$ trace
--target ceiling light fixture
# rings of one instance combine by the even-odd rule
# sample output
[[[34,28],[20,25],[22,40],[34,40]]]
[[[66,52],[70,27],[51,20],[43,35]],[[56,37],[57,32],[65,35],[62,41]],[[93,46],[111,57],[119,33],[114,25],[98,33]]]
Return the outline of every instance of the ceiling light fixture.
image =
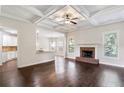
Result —
[[[65,24],[70,24],[70,22],[71,21],[67,20],[66,19]]]
[[[70,6],[65,6],[65,7],[51,15],[51,16],[48,17],[53,20],[54,20],[59,23],[62,24],[77,24],[79,21],[84,20],[85,20],[84,16],[83,16],[72,7]]]
[[[56,22],[57,20],[58,22],[63,20],[63,18],[55,18]]]

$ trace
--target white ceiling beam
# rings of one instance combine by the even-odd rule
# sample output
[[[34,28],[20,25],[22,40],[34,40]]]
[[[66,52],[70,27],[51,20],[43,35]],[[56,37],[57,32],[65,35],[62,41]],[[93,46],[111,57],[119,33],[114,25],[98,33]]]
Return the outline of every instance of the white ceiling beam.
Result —
[[[40,19],[42,17],[38,16],[37,16],[33,18],[29,21],[31,21],[33,23]]]
[[[2,28],[0,28],[0,30],[4,33],[14,36],[17,36],[17,33],[12,33],[7,31]]]
[[[47,20],[48,20],[56,24],[58,25],[56,26],[60,25],[58,26],[63,26],[63,24],[59,24],[61,23],[55,21],[48,18]]]
[[[101,16],[105,14],[114,12],[119,11],[123,9],[124,9],[124,6],[113,6],[106,8],[100,11],[99,11],[90,17],[94,17]]]
[[[37,26],[39,26],[43,28],[46,28],[50,30],[53,29],[51,30],[55,29],[49,25],[43,24],[37,24]]]
[[[81,9],[77,6],[73,6],[75,5],[71,6],[73,5],[70,6],[74,9],[80,14],[86,18],[89,18],[90,14],[88,10],[83,6],[81,8],[83,9]]]
[[[23,8],[27,10],[31,13],[41,17],[44,16],[42,12],[36,8],[32,6],[20,6]]]
[[[16,17],[11,15],[2,13],[0,16],[9,18],[14,19],[20,21],[26,22],[27,24],[27,22],[29,23],[31,22],[25,19],[19,18],[21,17]]]
[[[94,26],[95,26],[99,25],[97,21],[93,18],[88,18],[90,19],[87,19],[89,23],[93,25]]]
[[[84,16],[89,23],[96,26],[97,25],[98,25],[97,21],[96,20],[92,18],[91,20],[90,17],[90,13],[84,6],[80,7],[82,8],[82,12],[78,6],[72,6],[72,8],[73,8],[79,12],[82,16]]]
[[[49,12],[41,18],[38,20],[34,22],[37,23],[38,23],[48,17],[54,13],[58,11],[64,7],[66,6],[54,6],[50,7],[47,11]]]
[[[94,26],[101,25],[97,22],[97,18],[95,17],[100,16],[101,16],[105,14],[114,12],[119,11],[122,9],[124,9],[124,6],[113,6],[109,7],[99,11],[93,15],[87,20]]]
[[[28,23],[32,23],[28,20],[24,19],[20,17],[15,16],[8,14],[4,13],[4,11],[2,11],[2,5],[0,5],[0,15],[1,17],[5,17],[9,18],[20,21]]]

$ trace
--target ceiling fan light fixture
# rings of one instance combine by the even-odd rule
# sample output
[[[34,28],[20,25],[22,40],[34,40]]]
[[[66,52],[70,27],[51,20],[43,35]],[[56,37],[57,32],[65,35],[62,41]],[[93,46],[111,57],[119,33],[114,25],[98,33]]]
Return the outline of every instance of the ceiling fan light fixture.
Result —
[[[56,12],[50,16],[48,17],[51,19],[61,24],[77,24],[78,21],[85,20],[85,18],[78,12],[73,8],[70,6],[65,6],[65,7]]]
[[[58,21],[58,22],[63,20],[63,18],[57,18],[54,20]]]
[[[70,24],[70,21],[66,20],[65,23],[66,24]]]

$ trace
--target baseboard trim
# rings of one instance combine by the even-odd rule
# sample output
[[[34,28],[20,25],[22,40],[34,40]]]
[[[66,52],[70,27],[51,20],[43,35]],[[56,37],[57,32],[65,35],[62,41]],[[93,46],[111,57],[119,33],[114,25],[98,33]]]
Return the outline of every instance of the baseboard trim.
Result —
[[[3,63],[3,64],[14,60],[17,60],[17,58],[13,58],[8,60],[4,62]]]
[[[48,64],[52,62],[55,62],[55,60],[48,60],[50,61],[46,61],[41,63],[36,63],[28,65],[18,67],[18,69],[20,69],[32,67],[44,64]]]
[[[102,62],[98,63],[102,65],[107,65],[117,67],[124,68],[124,66],[113,64],[106,63]]]

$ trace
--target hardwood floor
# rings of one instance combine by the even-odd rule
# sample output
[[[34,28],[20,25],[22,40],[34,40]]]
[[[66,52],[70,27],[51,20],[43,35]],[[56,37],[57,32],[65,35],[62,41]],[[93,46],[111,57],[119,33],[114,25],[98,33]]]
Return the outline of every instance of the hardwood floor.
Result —
[[[60,57],[57,57],[55,62],[51,62],[34,66],[29,67],[21,69],[18,70],[16,66],[16,60],[14,61],[9,62],[3,65],[0,72],[0,86],[3,87],[22,87],[20,86],[27,87],[40,87],[38,86],[45,87],[101,87],[99,86],[106,87],[111,87],[115,86],[119,87],[120,86],[124,86],[124,69],[110,66],[102,65],[94,65],[76,62],[67,60]]]

